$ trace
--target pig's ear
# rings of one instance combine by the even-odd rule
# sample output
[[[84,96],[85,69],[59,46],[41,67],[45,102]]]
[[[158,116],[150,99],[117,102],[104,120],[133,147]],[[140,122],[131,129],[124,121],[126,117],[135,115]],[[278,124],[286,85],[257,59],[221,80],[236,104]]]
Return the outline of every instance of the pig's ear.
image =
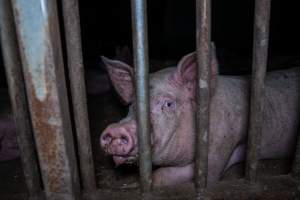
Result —
[[[196,80],[197,74],[197,61],[196,52],[194,52],[184,56],[179,62],[177,66],[177,74],[176,76],[179,82],[184,83],[192,82]],[[214,43],[211,43],[211,72],[211,80],[212,88],[214,88],[216,84],[216,77],[218,73],[218,63],[216,55],[216,51]]]
[[[114,87],[124,102],[127,104],[131,103],[133,99],[134,89],[134,83],[133,85],[134,79],[134,75],[133,68],[123,62],[109,59],[103,56],[101,56],[103,62],[106,66],[110,78]]]
[[[194,52],[184,56],[179,62],[177,66],[177,78],[179,82],[183,83],[192,82],[196,79],[197,73],[197,60],[196,53]]]
[[[219,73],[219,65],[217,57],[216,48],[214,42],[211,42],[211,83],[212,93],[214,93],[217,83],[217,76]]]

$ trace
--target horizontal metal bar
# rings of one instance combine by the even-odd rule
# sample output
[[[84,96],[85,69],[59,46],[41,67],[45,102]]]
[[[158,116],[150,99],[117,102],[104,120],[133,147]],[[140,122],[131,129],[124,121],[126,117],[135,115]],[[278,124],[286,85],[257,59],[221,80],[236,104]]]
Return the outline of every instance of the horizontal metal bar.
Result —
[[[12,0],[18,39],[21,55],[24,75],[32,122],[41,170],[43,182],[47,199],[60,199],[64,200],[75,199],[79,199],[79,182],[73,140],[69,115],[67,94],[64,76],[64,69],[62,57],[60,37],[57,13],[57,8],[56,1],[36,0]]]
[[[0,0],[0,20],[1,34],[0,32],[3,56],[10,97],[15,122],[17,131],[17,139],[22,161],[22,165],[28,192],[31,197],[38,195],[42,190],[41,186],[39,169],[38,168],[37,156],[34,148],[34,144],[30,119],[25,91],[24,81],[21,67],[21,60],[18,47],[12,9],[10,0]]]
[[[264,107],[263,103],[264,93],[264,81],[266,70],[268,54],[269,27],[271,0],[255,0],[255,9],[254,32],[253,50],[252,73],[251,91],[250,108],[250,114],[248,142],[246,169],[246,178],[254,183],[256,180],[256,176],[257,172],[258,162],[260,151],[260,144],[262,128],[262,115]]]
[[[140,179],[141,187],[142,191],[145,192],[149,191],[151,187],[152,162],[151,157],[150,136],[149,127],[150,129],[149,118],[149,69],[148,46],[147,21],[147,15],[146,0],[131,0],[132,18],[133,41],[134,53],[134,61],[136,72],[136,77],[137,105],[137,116],[138,130],[139,152]]]
[[[195,150],[196,154],[195,159],[195,184],[197,192],[201,192],[203,188],[205,188],[207,184],[208,162],[208,152],[209,130],[209,116],[210,94],[210,72],[211,50],[210,51],[211,43],[211,0],[196,0],[196,42],[197,56],[198,70],[197,93],[197,115],[196,119],[197,129]]]
[[[84,70],[82,56],[81,38],[80,23],[79,15],[78,0],[62,0],[63,7],[63,11],[65,32],[65,36],[67,48],[67,52],[69,72],[70,82],[72,97],[74,116],[76,128],[77,139],[79,156],[81,176],[84,190],[90,193],[94,193],[96,190],[96,182],[95,177],[94,164],[92,154],[90,132],[87,108],[86,94],[85,87]]]

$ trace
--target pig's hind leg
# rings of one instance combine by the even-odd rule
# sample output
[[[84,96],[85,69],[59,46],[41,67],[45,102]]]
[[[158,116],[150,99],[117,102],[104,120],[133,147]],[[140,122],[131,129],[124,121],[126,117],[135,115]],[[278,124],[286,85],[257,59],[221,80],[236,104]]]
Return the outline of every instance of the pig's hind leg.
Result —
[[[233,161],[231,159],[234,154],[234,158],[238,157],[241,152],[242,151],[235,151],[239,145],[238,139],[235,137],[231,135],[227,134],[226,137],[231,138],[233,138],[231,140],[227,140],[220,136],[216,137],[217,138],[222,138],[222,139],[214,140],[214,143],[211,143],[209,147],[208,160],[208,169],[207,180],[207,184],[210,185],[219,181],[224,171],[230,162],[231,165]]]
[[[244,143],[242,143],[238,145],[234,150],[223,172],[223,175],[226,171],[228,169],[233,165],[237,163],[239,163],[245,161],[246,157],[246,144]]]
[[[154,171],[153,176],[153,185],[156,186],[162,186],[174,185],[182,183],[190,182],[193,178],[194,168],[194,164],[190,164],[185,166],[171,167],[162,167]]]

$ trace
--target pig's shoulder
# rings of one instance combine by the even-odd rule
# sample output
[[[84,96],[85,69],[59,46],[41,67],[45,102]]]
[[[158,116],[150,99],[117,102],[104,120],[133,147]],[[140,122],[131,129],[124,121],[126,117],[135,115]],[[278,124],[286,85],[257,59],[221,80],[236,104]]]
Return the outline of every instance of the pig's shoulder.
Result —
[[[233,90],[244,89],[247,85],[248,87],[249,81],[249,77],[247,76],[242,76],[224,75],[219,75],[216,81],[217,81],[217,88],[225,90]]]
[[[214,90],[213,92],[212,101],[212,107],[215,107],[216,111],[217,114],[219,112],[216,110],[221,110],[225,113],[239,112],[240,108],[246,106],[247,100],[249,96],[249,80],[247,76],[237,76],[219,75],[217,81],[217,85]]]
[[[212,103],[214,107],[217,107],[225,112],[225,110],[231,110],[236,106],[240,107],[241,106],[245,103],[248,98],[249,90],[249,80],[247,76],[237,76],[219,75],[217,79],[217,85],[214,89],[213,94]]]

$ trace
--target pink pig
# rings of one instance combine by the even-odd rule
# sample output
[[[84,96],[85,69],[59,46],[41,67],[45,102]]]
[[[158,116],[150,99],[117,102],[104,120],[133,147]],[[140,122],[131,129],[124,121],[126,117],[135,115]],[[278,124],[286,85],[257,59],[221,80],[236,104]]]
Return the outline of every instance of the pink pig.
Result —
[[[170,185],[187,182],[193,179],[195,137],[196,133],[194,119],[196,111],[195,91],[196,83],[196,53],[190,53],[182,58],[176,67],[167,68],[151,74],[149,86],[150,92],[150,112],[152,160],[153,164],[160,167],[153,172],[153,185]],[[214,48],[213,47],[211,66],[211,81],[212,89],[210,109],[210,126],[208,164],[208,184],[213,183],[219,180],[226,169],[234,164],[245,160],[248,127],[249,101],[249,77],[243,76],[222,76],[217,74],[217,61]],[[269,73],[265,81],[265,88],[263,122],[260,158],[287,158],[293,155],[299,126],[300,112],[300,69],[290,69],[288,70]],[[138,148],[137,125],[135,111],[135,99],[134,72],[133,68],[123,62],[102,57],[103,61],[106,65],[109,75],[114,87],[123,101],[130,105],[130,110],[126,118],[117,123],[109,125],[103,132],[100,138],[100,143],[105,152],[111,155],[116,165],[137,162]]]

